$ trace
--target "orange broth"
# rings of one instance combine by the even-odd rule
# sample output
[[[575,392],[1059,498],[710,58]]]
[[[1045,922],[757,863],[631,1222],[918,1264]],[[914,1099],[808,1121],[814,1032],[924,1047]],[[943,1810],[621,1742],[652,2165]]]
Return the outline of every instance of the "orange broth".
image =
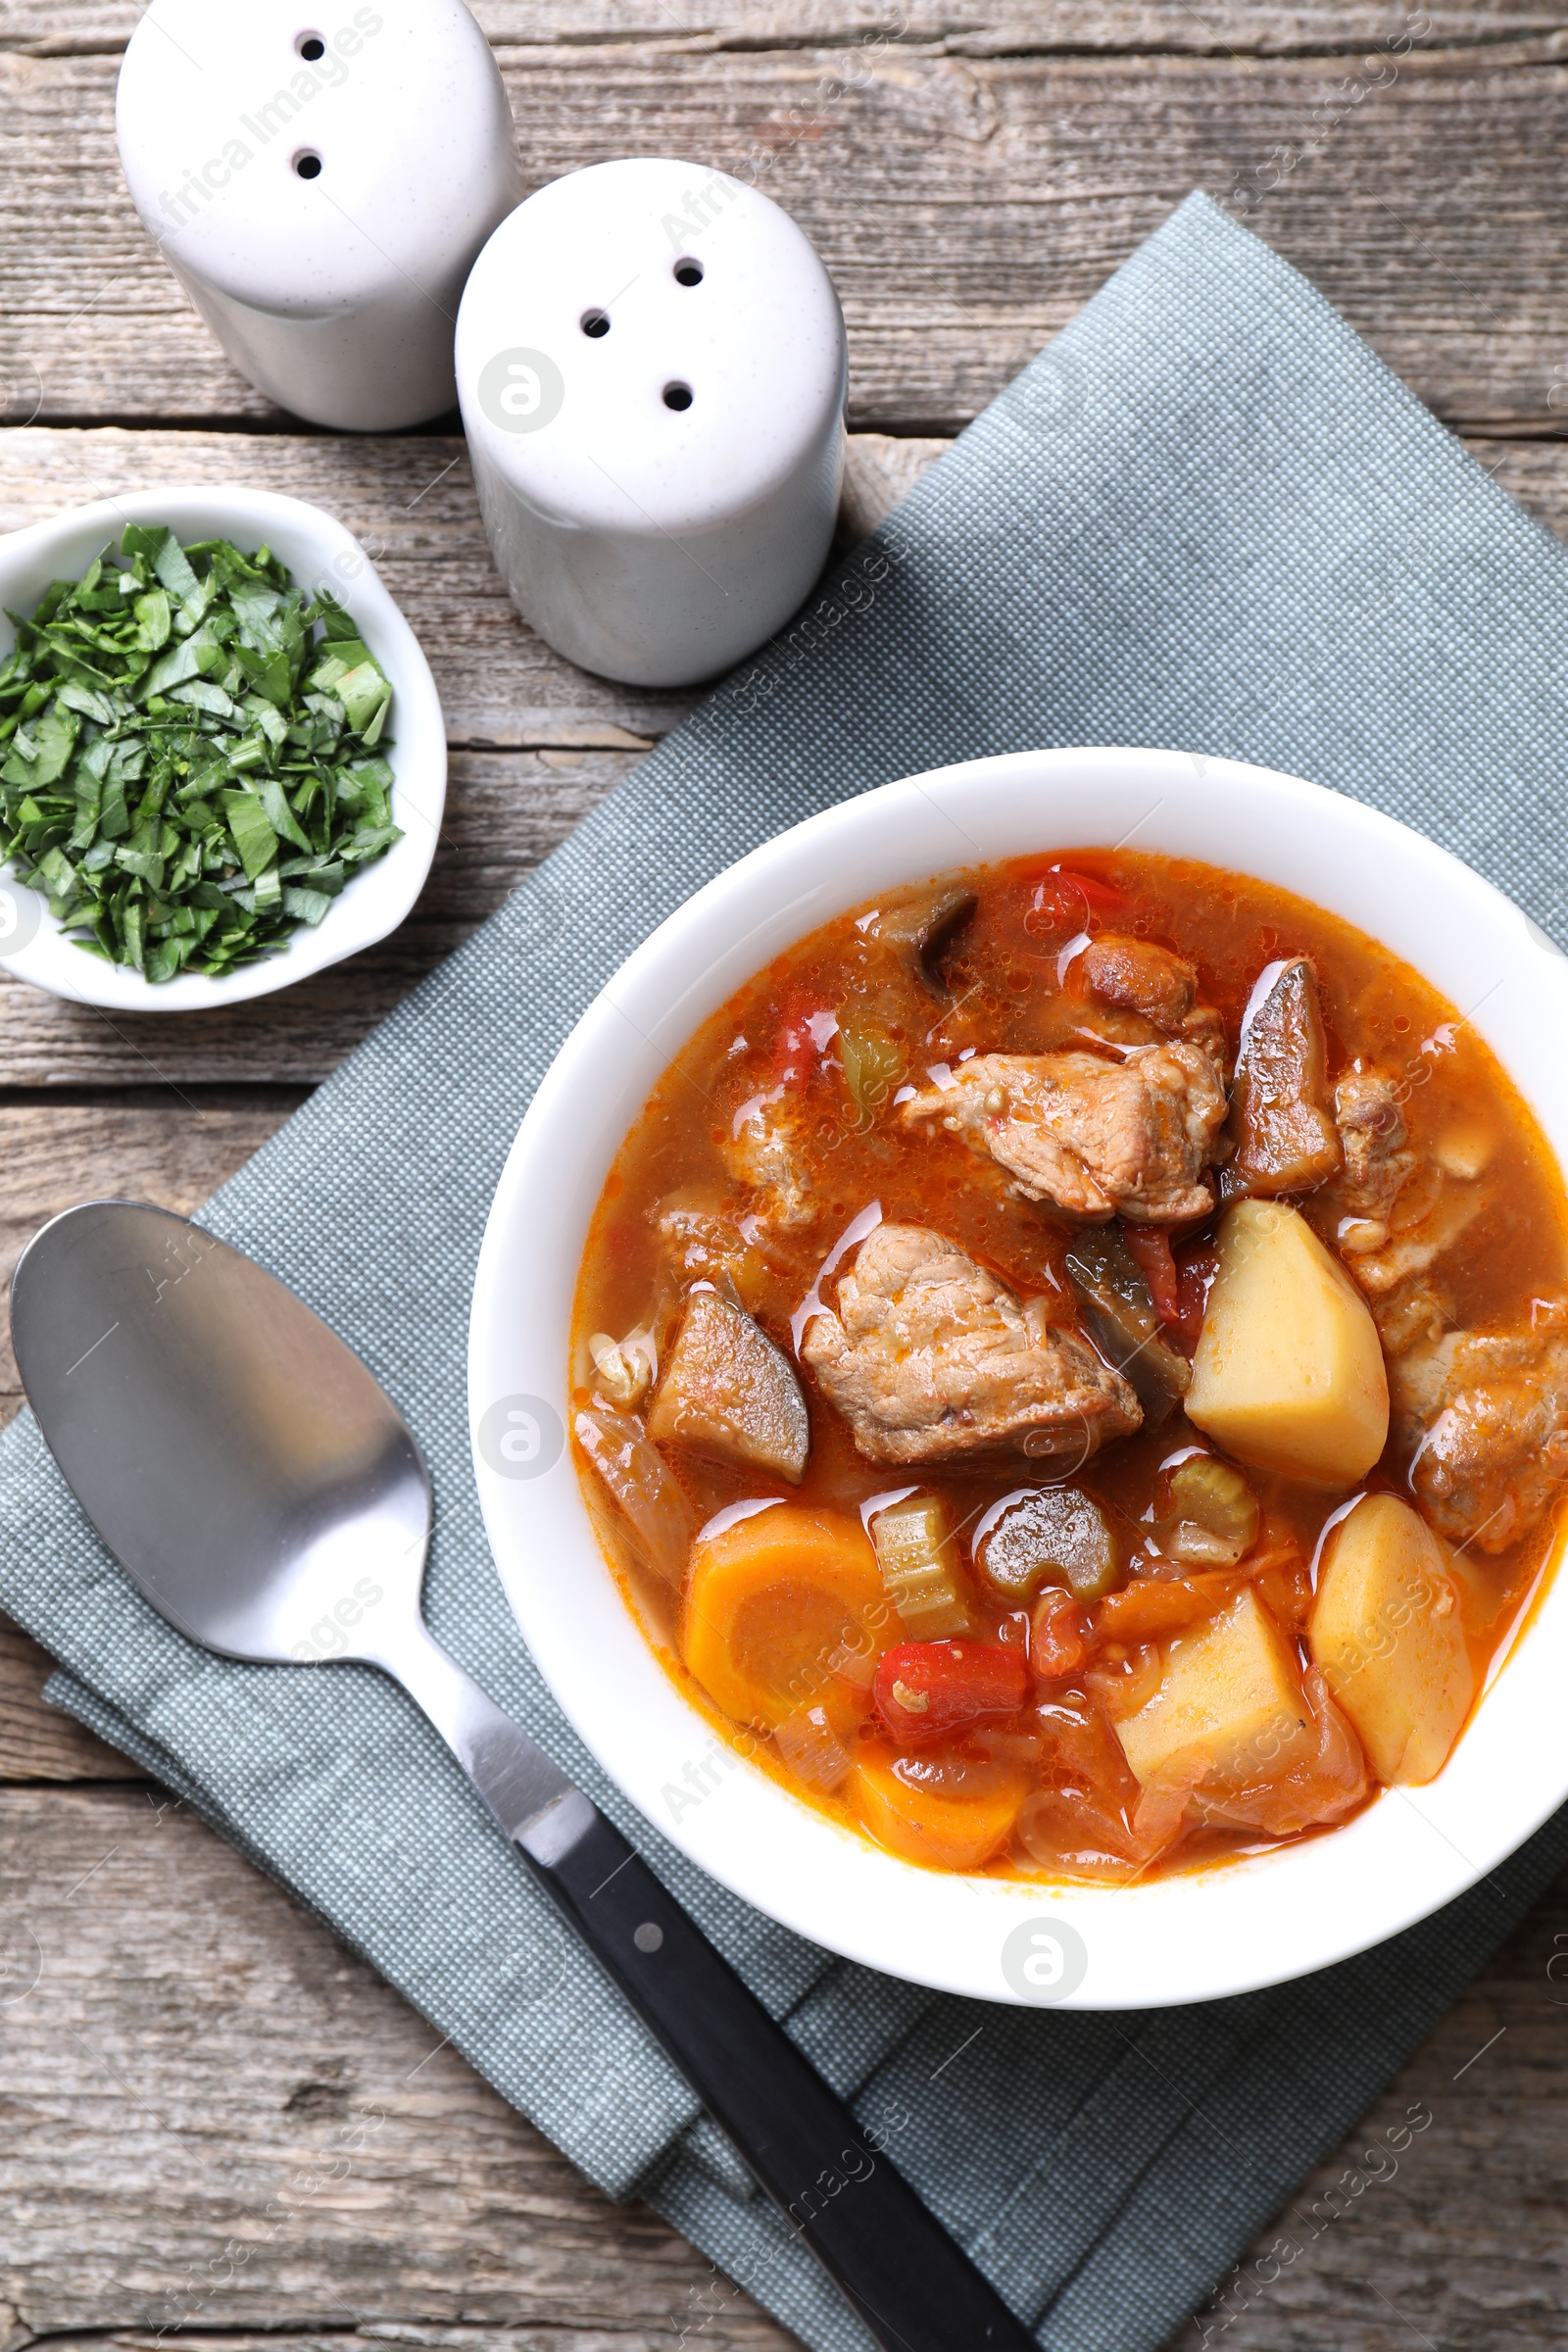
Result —
[[[1075,905],[1058,878],[1063,867],[1125,897],[1111,926],[1090,906],[1086,922],[1172,947],[1200,971],[1200,999],[1220,1010],[1232,1054],[1254,979],[1273,960],[1305,953],[1316,968],[1331,1081],[1359,1055],[1399,1076],[1410,1145],[1420,1151],[1455,1128],[1494,1135],[1482,1209],[1442,1270],[1459,1326],[1530,1327],[1533,1301],[1568,1291],[1568,1207],[1560,1173],[1536,1120],[1483,1040],[1434,989],[1370,937],[1281,889],[1195,861],[1121,850],[1040,857],[970,869],[953,878],[979,892],[978,911],[946,959],[946,1001],[877,947],[868,926],[890,898],[837,916],[760,971],[692,1038],[663,1076],[618,1153],[593,1216],[575,1298],[572,1389],[579,1408],[591,1400],[590,1333],[620,1334],[648,1321],[662,1283],[656,1210],[671,1194],[699,1186],[747,1207],[721,1151],[746,1104],[783,1086],[807,1105],[812,1214],[803,1225],[767,1234],[750,1312],[794,1363],[790,1325],[844,1229],[874,1200],[887,1219],[938,1228],[1021,1295],[1071,1295],[1064,1260],[1076,1229],[1054,1210],[981,1180],[974,1152],[936,1123],[910,1134],[886,1100],[860,1114],[847,1085],[833,1022],[850,1007],[866,1010],[897,1044],[909,1080],[977,1053],[1040,1054],[1069,1048],[1082,1007],[1062,979]],[[665,1456],[702,1525],[734,1503],[769,1495],[848,1514],[911,1484],[941,1493],[962,1537],[1002,1498],[1029,1483],[1031,1464],[1018,1458],[896,1470],[861,1457],[845,1423],[803,1370],[812,1441],[802,1486],[666,1446]],[[865,1833],[843,1799],[796,1778],[767,1737],[723,1715],[682,1663],[678,1596],[647,1569],[580,1449],[578,1470],[606,1554],[665,1670],[721,1736],[828,1816]],[[1323,1526],[1347,1495],[1252,1473],[1264,1530],[1243,1570],[1299,1652]],[[1161,1427],[1110,1444],[1072,1478],[1121,1530],[1136,1569],[1161,1463],[1200,1439],[1179,1411]],[[1554,1554],[1555,1516],[1506,1552],[1473,1558],[1467,1635],[1480,1689]],[[1233,1831],[1200,1830],[1152,1867],[1193,1869],[1278,1842]],[[993,1874],[1027,1878],[1144,1875],[1108,1864],[1043,1865],[1012,1848],[984,1866]],[[1016,1640],[1008,1611],[964,1557],[968,1597],[988,1640]],[[1364,1487],[1411,1493],[1392,1444]],[[1213,1220],[1174,1237],[1178,1262],[1200,1257]],[[1137,1671],[1139,1660],[1110,1655],[1102,1671]]]

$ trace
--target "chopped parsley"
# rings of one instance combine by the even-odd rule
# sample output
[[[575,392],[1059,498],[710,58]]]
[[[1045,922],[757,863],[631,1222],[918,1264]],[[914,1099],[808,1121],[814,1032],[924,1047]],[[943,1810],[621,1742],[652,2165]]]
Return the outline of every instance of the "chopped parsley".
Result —
[[[12,613],[17,647],[0,668],[0,860],[46,897],[51,914],[83,949],[161,983],[187,969],[217,976],[280,952],[298,927],[318,925],[352,874],[403,838],[390,816],[393,772],[384,755],[393,690],[347,614],[327,594],[310,602],[267,547],[248,557],[222,539],[182,546],[170,529],[133,526],[74,583],[54,582],[28,618]]]

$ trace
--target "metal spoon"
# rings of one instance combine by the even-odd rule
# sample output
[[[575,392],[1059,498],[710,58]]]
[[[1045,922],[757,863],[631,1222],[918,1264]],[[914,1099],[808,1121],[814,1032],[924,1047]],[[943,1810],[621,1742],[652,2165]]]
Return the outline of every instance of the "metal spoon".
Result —
[[[143,1595],[190,1641],[236,1660],[289,1667],[319,1657],[326,1621],[340,1656],[376,1666],[398,1681],[429,1717],[505,1831],[618,1984],[781,2212],[833,2278],[884,2352],[1025,2352],[1032,2338],[617,1831],[428,1634],[420,1604],[431,1506],[429,1480],[409,1427],[365,1365],[295,1295],[240,1252],[181,1218],[143,1203],[97,1201],[45,1225],[22,1257],[12,1284],[12,1335],[24,1384],[47,1444],[91,1522]]]

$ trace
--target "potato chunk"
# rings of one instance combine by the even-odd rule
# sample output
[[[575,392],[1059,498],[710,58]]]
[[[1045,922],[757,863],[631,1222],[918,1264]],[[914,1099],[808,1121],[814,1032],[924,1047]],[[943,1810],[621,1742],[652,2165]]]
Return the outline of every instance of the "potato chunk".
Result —
[[[1415,1786],[1431,1781],[1445,1764],[1474,1696],[1474,1676],[1465,1642],[1460,1591],[1444,1546],[1415,1510],[1392,1494],[1378,1494],[1361,1500],[1328,1539],[1308,1637],[1311,1651],[1337,1703],[1354,1726],[1381,1781]]]
[[[1128,1761],[1139,1782],[1147,1787],[1156,1776],[1245,1785],[1307,1759],[1317,1744],[1297,1667],[1282,1636],[1249,1586],[1225,1610],[1167,1643],[1159,1688],[1141,1709],[1115,1727]]]
[[[1185,1407],[1190,1420],[1245,1463],[1311,1483],[1348,1489],[1379,1459],[1388,1437],[1389,1394],[1381,1346],[1369,1309],[1349,1278],[1298,1211],[1282,1203],[1244,1200],[1227,1210],[1218,1237],[1219,1269],[1210,1292]]]
[[[803,1477],[810,1441],[808,1408],[794,1368],[750,1316],[714,1292],[695,1292],[690,1298],[663,1376],[648,1417],[648,1433],[656,1443],[680,1445],[695,1452],[772,1473],[797,1486]]]

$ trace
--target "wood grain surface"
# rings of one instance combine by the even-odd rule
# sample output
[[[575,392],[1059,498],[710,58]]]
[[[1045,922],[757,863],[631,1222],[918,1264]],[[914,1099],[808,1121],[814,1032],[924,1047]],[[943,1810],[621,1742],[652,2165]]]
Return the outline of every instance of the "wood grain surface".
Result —
[[[1539,432],[1556,424],[1568,286],[1568,181],[1548,164],[1560,137],[1568,70],[1562,29],[1439,43],[1440,25],[1424,12],[1391,9],[1356,54],[1250,55],[1211,31],[1206,50],[1152,55],[1041,45],[1057,12],[1037,8],[1035,46],[956,55],[943,40],[777,48],[680,37],[678,13],[668,37],[506,43],[499,49],[532,183],[656,142],[702,165],[742,168],[799,217],[835,273],[850,328],[853,420],[896,431],[954,431],[989,399],[1195,185],[1207,188],[1304,269],[1440,415],[1472,430]],[[0,198],[0,282],[6,413],[11,421],[285,422],[226,366],[136,220],[116,169],[112,115],[118,46],[60,54],[0,50],[0,98],[11,164]]]
[[[614,153],[671,151],[753,173],[815,237],[841,288],[851,334],[855,441],[843,537],[858,535],[1194,184],[1203,185],[1304,270],[1546,526],[1568,533],[1568,5],[1247,5],[1247,0],[475,0],[511,90],[530,185]],[[761,2352],[789,2343],[646,2210],[609,2207],[330,1934],[118,1757],[41,1702],[44,1654],[0,1623],[0,2352],[51,2345],[284,2352],[360,2343],[430,2352],[647,2352],[678,2340]],[[683,713],[685,697],[629,692],[569,668],[522,628],[492,570],[455,426],[378,441],[305,432],[226,368],[132,214],[113,152],[114,76],[143,0],[0,0],[0,529],[155,483],[246,481],[317,500],[358,534],[416,626],[436,670],[453,747],[450,818],[428,890],[394,942],[265,1005],[188,1018],[103,1018],[0,981],[0,1280],[34,1226],[73,1200],[117,1191],[187,1209],[203,1200]],[[1567,2343],[1568,1887],[1555,1887],[1171,2350],[1527,2352]],[[0,1421],[19,1403],[8,1345],[0,1352]]]

